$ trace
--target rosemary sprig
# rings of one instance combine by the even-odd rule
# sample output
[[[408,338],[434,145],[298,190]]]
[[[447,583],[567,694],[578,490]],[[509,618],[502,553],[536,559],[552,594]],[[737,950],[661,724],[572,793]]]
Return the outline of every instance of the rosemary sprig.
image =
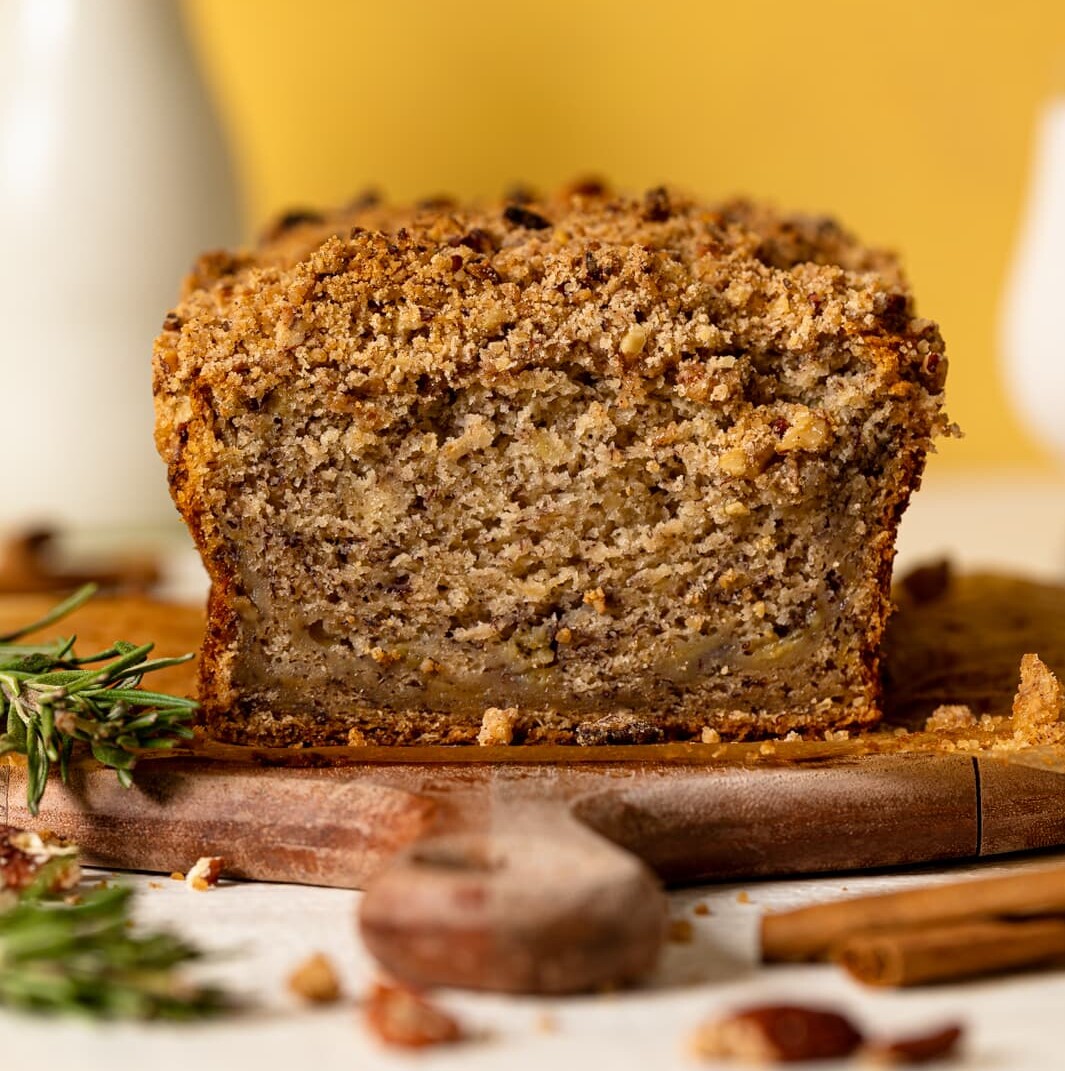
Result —
[[[0,724],[7,727],[0,739],[0,756],[12,751],[27,757],[27,801],[30,812],[36,816],[52,764],[58,763],[65,783],[74,746],[87,744],[96,760],[116,770],[120,783],[129,788],[139,751],[170,747],[194,735],[189,725],[198,704],[191,700],[139,688],[145,674],[187,661],[191,656],[149,659],[153,644],[137,645],[120,640],[105,650],[81,658],[74,653],[75,636],[61,637],[44,644],[26,644],[15,642],[52,624],[82,605],[95,593],[96,585],[86,585],[36,622],[0,637]]]
[[[219,989],[190,984],[176,968],[201,957],[197,949],[167,932],[138,935],[130,930],[132,888],[119,886],[90,891],[80,903],[48,902],[27,891],[13,907],[0,913],[0,1004],[41,1013],[78,1013],[97,1018],[188,1020],[224,1010],[230,1004]]]

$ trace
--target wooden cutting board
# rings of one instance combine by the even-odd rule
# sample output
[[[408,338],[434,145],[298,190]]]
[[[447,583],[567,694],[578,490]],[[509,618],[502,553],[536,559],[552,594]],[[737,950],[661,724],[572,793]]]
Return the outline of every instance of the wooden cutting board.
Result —
[[[666,913],[659,884],[959,860],[1065,844],[1065,761],[1057,753],[1015,756],[937,750],[942,740],[884,733],[854,741],[604,748],[331,748],[279,751],[203,745],[196,752],[142,761],[131,791],[93,764],[76,765],[69,785],[50,784],[37,823],[26,813],[24,772],[17,764],[0,767],[0,822],[48,827],[81,843],[91,862],[164,873],[186,869],[200,855],[221,855],[233,877],[365,888],[361,921],[366,942],[392,974],[411,982],[539,992],[576,991],[633,979],[649,969],[662,942]],[[913,725],[951,697],[997,711],[1013,692],[1020,653],[1037,649],[1055,663],[1064,633],[1062,589],[988,579],[913,601],[898,616],[887,668],[897,676],[888,703]],[[77,627],[87,647],[123,636],[159,635],[164,616],[151,603],[125,602],[87,607]],[[194,644],[199,615],[166,608],[166,653]],[[993,624],[1009,606],[1014,625],[996,638]],[[928,655],[929,636],[948,637],[941,659]],[[904,637],[923,636],[916,652]],[[964,695],[951,693],[951,674]]]

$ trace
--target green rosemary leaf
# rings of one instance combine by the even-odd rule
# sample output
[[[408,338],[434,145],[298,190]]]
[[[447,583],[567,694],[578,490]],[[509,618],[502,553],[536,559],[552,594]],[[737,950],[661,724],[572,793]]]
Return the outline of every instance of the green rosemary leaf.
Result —
[[[0,737],[0,755],[13,751],[27,756],[27,803],[32,814],[37,813],[52,765],[58,763],[61,777],[66,781],[74,745],[86,745],[97,760],[114,769],[122,785],[132,784],[131,772],[141,751],[171,747],[194,736],[189,724],[198,706],[196,701],[138,688],[145,674],[186,662],[192,655],[148,659],[154,645],[118,641],[103,651],[83,658],[74,654],[74,638],[58,639],[51,644],[20,645],[12,641],[53,623],[86,601],[95,590],[90,584],[35,623],[0,638],[0,716],[7,731]]]
[[[80,903],[49,901],[42,892],[47,886],[35,882],[8,911],[0,913],[0,1004],[44,1014],[76,1014],[93,1018],[187,1020],[214,1014],[234,1005],[219,989],[191,984],[180,969],[202,956],[197,949],[167,932],[140,934],[132,929],[131,907],[132,889],[120,886],[90,891]]]
[[[71,613],[90,599],[98,589],[98,585],[91,583],[80,588],[69,597],[58,604],[40,619],[28,625],[16,630],[0,636],[0,644],[9,644],[25,636],[47,627]]]

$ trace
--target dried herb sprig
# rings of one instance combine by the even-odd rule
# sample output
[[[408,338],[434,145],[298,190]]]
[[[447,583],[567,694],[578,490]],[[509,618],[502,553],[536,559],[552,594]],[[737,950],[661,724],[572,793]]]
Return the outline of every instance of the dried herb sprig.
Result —
[[[137,645],[120,640],[105,650],[82,658],[74,653],[75,636],[61,637],[41,645],[15,642],[54,623],[82,605],[96,592],[96,586],[88,584],[36,622],[0,637],[0,723],[7,727],[0,739],[0,756],[12,751],[27,757],[27,803],[32,814],[37,814],[52,764],[58,762],[64,782],[75,745],[87,744],[96,760],[116,770],[120,782],[127,787],[133,782],[131,772],[141,750],[168,748],[194,735],[189,725],[198,704],[191,700],[139,688],[145,674],[187,661],[192,655],[170,658],[149,659],[153,644]]]
[[[190,983],[177,968],[201,957],[195,948],[169,933],[138,934],[131,930],[130,904],[133,888],[118,886],[90,891],[80,903],[50,902],[25,893],[16,905],[0,913],[0,1004],[41,1013],[79,1013],[93,1018],[189,1020],[219,1012],[231,1005],[220,989]]]

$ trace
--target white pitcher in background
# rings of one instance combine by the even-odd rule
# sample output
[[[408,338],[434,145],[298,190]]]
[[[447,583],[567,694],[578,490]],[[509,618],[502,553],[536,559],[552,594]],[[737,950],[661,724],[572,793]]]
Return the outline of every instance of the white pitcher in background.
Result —
[[[1007,285],[1002,326],[1002,340],[1013,401],[1035,435],[1065,463],[1065,95],[1060,95],[1045,106],[1039,120],[1027,202],[1013,268]]]
[[[150,382],[151,343],[187,269],[199,250],[235,243],[240,233],[235,183],[221,130],[199,74],[177,0],[3,0],[0,9],[0,525],[51,521],[69,529],[117,530],[165,525],[175,517],[166,490],[165,470],[153,450]]]

